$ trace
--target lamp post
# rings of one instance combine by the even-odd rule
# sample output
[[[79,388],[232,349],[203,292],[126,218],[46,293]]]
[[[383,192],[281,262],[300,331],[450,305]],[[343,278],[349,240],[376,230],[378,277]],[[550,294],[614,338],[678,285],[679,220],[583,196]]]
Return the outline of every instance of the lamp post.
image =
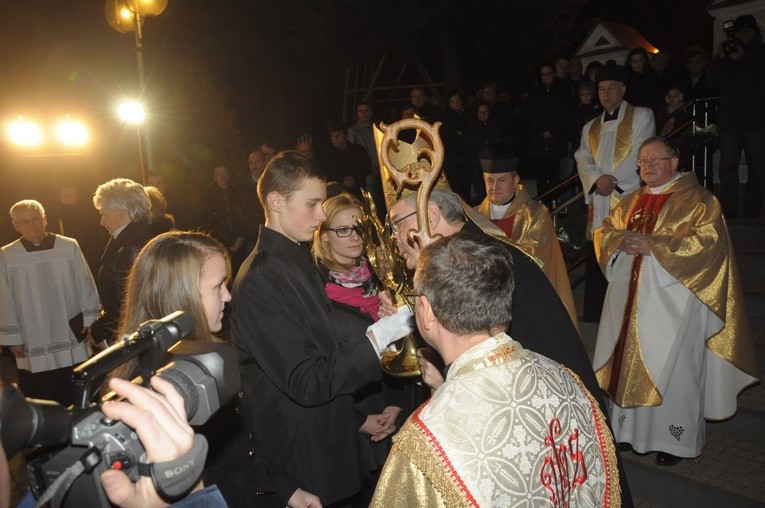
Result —
[[[159,15],[164,11],[167,5],[167,0],[106,0],[105,15],[110,26],[120,33],[134,32],[135,38],[135,48],[137,65],[139,92],[139,97],[145,97],[146,84],[143,55],[142,26],[146,17]],[[145,152],[146,163],[151,171],[153,163],[150,139],[148,135],[148,125],[143,126],[143,143],[141,143],[142,132],[139,128],[139,153],[141,157],[143,184],[146,184],[146,172],[143,161]],[[141,152],[141,144],[144,148]]]
[[[144,152],[141,133],[141,125],[145,119],[145,111],[144,107],[140,102],[132,100],[127,100],[120,103],[117,108],[120,119],[127,123],[135,125],[137,134],[138,148],[142,184],[146,186],[147,180],[147,176]]]

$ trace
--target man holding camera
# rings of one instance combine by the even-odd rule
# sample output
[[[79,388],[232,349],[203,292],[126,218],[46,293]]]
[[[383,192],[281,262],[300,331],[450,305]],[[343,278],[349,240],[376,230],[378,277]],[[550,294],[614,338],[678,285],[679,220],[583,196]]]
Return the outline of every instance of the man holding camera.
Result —
[[[755,219],[759,216],[762,206],[765,181],[765,96],[762,92],[765,87],[765,50],[760,29],[753,15],[742,15],[735,20],[729,32],[734,37],[722,43],[709,69],[706,85],[720,88],[718,123],[721,156],[719,170],[721,189],[720,199],[726,219],[738,218],[739,184],[739,165],[742,149],[745,153],[748,174],[743,213],[744,218]]]

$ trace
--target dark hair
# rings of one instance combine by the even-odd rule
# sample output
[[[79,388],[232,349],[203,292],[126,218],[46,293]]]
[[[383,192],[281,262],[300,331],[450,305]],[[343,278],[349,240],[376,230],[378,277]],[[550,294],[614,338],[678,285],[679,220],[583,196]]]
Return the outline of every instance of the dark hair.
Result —
[[[644,47],[637,47],[630,50],[627,56],[627,61],[628,63],[631,58],[631,57],[637,54],[641,54],[645,58],[646,62],[646,64],[649,60],[648,54]]]
[[[708,59],[708,54],[704,48],[697,46],[691,46],[693,47],[687,48],[683,56],[685,63],[692,58],[699,56],[702,56],[705,60]]]
[[[275,191],[287,198],[297,191],[306,179],[315,178],[323,181],[327,180],[325,174],[314,161],[293,150],[287,150],[279,153],[270,160],[258,182],[258,196],[264,210],[268,211],[266,199],[269,193]]]
[[[664,136],[655,136],[645,140],[640,146],[640,150],[647,146],[651,144],[658,143],[662,143],[668,151],[671,157],[680,157],[680,150],[678,144],[671,138]]]
[[[347,129],[343,123],[339,122],[334,122],[330,124],[328,131],[330,133],[337,132],[341,132],[345,134],[346,134],[347,130]]]
[[[602,67],[603,65],[601,62],[597,61],[593,61],[589,63],[588,63],[586,67],[584,72],[585,76],[589,76],[589,73],[594,70],[596,71]]]
[[[513,259],[504,244],[488,236],[461,232],[438,240],[419,251],[415,280],[416,290],[428,299],[438,322],[450,332],[456,335],[465,335],[482,332],[490,333],[499,326],[506,326],[512,319],[512,298],[514,287]]]

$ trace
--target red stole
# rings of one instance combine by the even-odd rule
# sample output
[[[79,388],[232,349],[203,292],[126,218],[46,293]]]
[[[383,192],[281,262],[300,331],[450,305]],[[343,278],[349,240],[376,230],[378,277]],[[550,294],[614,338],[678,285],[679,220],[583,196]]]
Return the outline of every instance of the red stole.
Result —
[[[511,216],[499,219],[491,219],[491,221],[501,229],[505,233],[508,238],[511,238],[513,230],[514,222],[515,218],[515,214],[511,215]]]
[[[621,328],[614,351],[610,379],[607,391],[615,401],[617,392],[627,335],[636,297],[638,281],[643,259],[643,255],[637,255],[633,260],[626,304]],[[649,235],[653,232],[659,212],[671,194],[653,194],[646,192],[639,197],[631,212],[626,228],[631,231]]]

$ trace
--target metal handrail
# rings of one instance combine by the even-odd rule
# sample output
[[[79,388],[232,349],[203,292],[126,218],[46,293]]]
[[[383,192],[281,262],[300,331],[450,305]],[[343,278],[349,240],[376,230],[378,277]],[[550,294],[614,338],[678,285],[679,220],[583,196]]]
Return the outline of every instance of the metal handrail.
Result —
[[[543,193],[536,196],[533,199],[540,201],[556,193],[560,190],[571,185],[571,183],[579,180],[579,177],[577,173],[574,173],[554,186]]]

